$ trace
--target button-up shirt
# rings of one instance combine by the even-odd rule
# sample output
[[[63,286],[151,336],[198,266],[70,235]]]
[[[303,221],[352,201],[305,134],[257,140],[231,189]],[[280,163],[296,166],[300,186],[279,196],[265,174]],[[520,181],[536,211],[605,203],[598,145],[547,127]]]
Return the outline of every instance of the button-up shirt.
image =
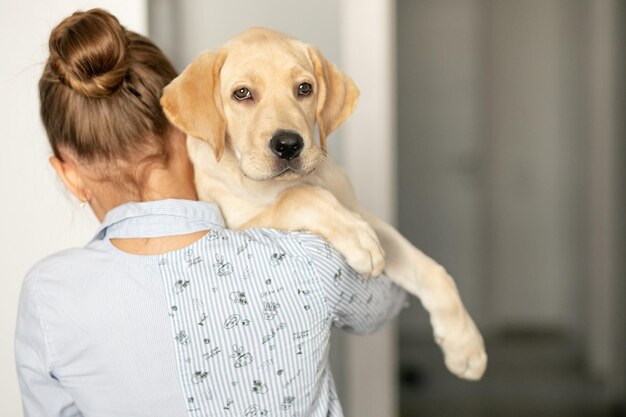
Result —
[[[94,239],[83,248],[66,250],[44,259],[32,268],[23,284],[16,334],[16,361],[26,417],[88,416],[93,417],[260,416],[343,416],[329,366],[329,339],[333,325],[357,334],[370,333],[399,313],[405,293],[384,277],[366,279],[351,269],[326,241],[311,234],[264,229],[228,230],[216,205],[182,199],[124,204],[110,211]],[[110,242],[115,238],[147,238],[194,233],[206,230],[206,235],[187,247],[153,256],[134,255],[121,251]]]

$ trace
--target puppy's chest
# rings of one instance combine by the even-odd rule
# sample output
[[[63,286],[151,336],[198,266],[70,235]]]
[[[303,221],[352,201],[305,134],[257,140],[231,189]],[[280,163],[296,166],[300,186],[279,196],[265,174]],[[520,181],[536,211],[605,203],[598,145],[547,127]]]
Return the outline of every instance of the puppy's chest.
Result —
[[[196,173],[196,184],[199,200],[217,204],[228,228],[236,229],[276,202],[282,192],[290,187],[289,185],[277,184],[272,182],[262,183],[254,182],[248,183],[235,180],[231,181],[221,181],[217,175],[212,175],[198,169]]]
[[[222,212],[226,224],[228,228],[236,229],[260,213],[268,205],[256,203],[233,195],[229,195],[225,194],[216,201]]]

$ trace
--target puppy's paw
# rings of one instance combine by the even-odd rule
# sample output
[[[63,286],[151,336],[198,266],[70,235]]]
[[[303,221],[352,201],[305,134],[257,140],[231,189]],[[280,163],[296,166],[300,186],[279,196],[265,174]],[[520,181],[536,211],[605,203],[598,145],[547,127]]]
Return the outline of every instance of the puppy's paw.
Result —
[[[339,222],[342,226],[335,229],[327,237],[331,245],[346,258],[346,262],[355,270],[361,274],[369,276],[377,276],[382,274],[385,265],[384,258],[384,251],[375,232],[370,225],[357,214],[352,212],[343,213],[343,217]]]
[[[483,375],[487,366],[487,357],[482,336],[469,316],[466,316],[461,331],[450,331],[443,326],[436,326],[439,328],[435,332],[435,338],[442,350],[444,355],[446,365],[449,371],[460,378],[468,380],[479,380]]]

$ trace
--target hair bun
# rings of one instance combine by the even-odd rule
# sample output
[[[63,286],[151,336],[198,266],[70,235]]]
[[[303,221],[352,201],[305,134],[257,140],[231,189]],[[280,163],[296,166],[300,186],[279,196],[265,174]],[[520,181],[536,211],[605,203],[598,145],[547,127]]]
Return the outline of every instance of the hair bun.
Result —
[[[122,82],[127,74],[128,68],[126,60],[127,39],[125,29],[113,15],[101,9],[94,9],[84,12],[77,12],[64,20],[53,30],[49,40],[50,58],[50,66],[56,71],[63,82],[73,89],[89,97],[99,98],[108,96],[114,92]]]

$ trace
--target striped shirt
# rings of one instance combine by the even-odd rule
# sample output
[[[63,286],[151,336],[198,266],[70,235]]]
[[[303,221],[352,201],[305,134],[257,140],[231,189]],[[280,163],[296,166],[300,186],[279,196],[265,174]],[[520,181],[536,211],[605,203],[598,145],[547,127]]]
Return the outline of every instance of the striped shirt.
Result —
[[[205,416],[290,416],[342,416],[328,360],[330,331],[333,325],[358,335],[372,332],[398,313],[406,294],[386,278],[368,279],[358,276],[323,239],[306,233],[294,233],[265,229],[250,229],[243,232],[227,230],[216,205],[180,199],[124,204],[110,211],[94,239],[84,248],[66,250],[40,261],[29,273],[23,284],[16,334],[16,361],[26,417],[61,416],[144,416],[148,417]],[[152,256],[131,255],[118,249],[109,241],[113,238],[154,237],[201,232],[208,233],[186,248]]]

